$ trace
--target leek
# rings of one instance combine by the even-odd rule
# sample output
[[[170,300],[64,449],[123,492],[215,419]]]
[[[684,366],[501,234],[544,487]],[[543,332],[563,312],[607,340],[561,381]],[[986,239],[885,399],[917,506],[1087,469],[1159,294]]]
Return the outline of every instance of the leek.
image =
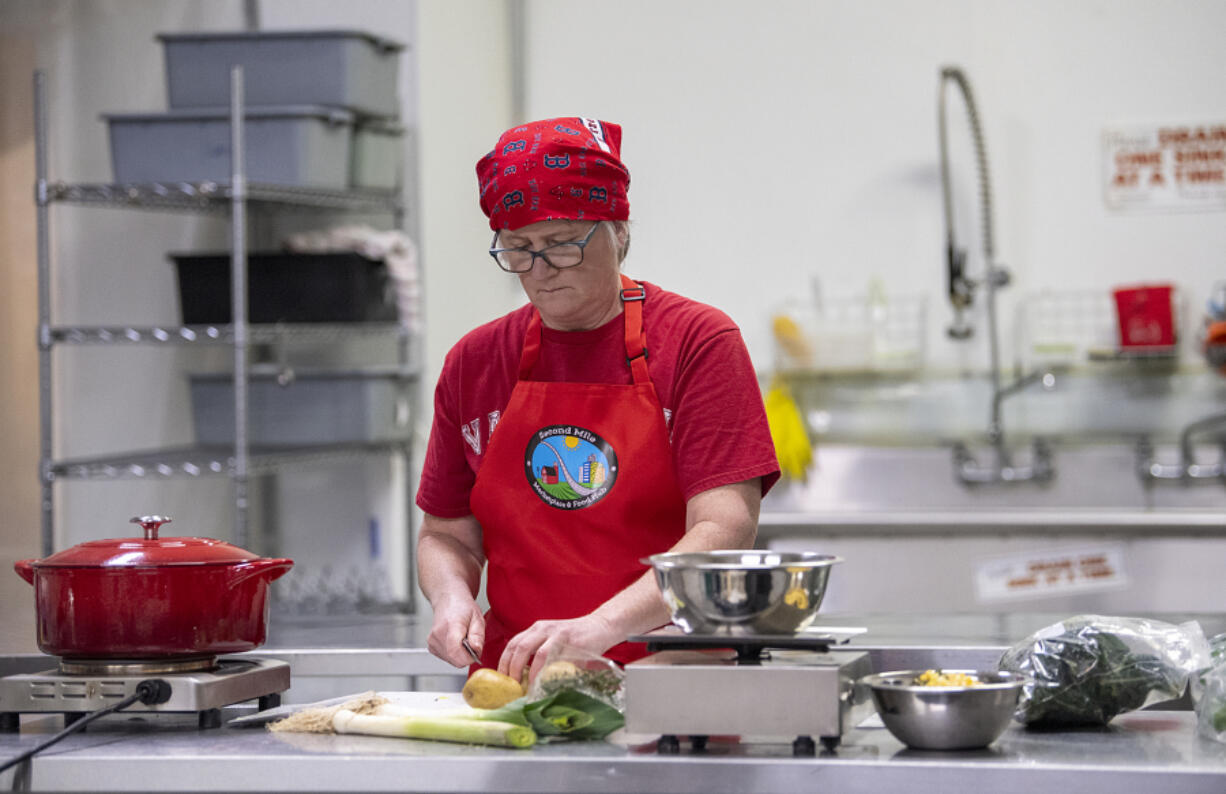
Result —
[[[393,716],[462,719],[480,721],[506,722],[528,727],[533,727],[524,714],[524,707],[527,702],[526,698],[521,698],[496,709],[483,709],[464,706],[446,710],[409,708],[392,703],[386,703],[378,706],[374,713]]]
[[[514,723],[484,719],[474,719],[470,716],[447,716],[436,713],[431,715],[409,716],[384,713],[362,714],[340,708],[332,718],[332,728],[338,734],[357,734],[446,741],[518,748],[527,748],[535,744],[537,737],[532,728]]]
[[[522,712],[538,734],[576,740],[601,739],[624,725],[624,718],[620,711],[597,699],[575,690],[562,690],[546,698],[522,706]]]
[[[533,746],[539,740],[584,740],[601,739],[624,724],[621,712],[606,703],[574,690],[563,690],[531,703],[526,695],[497,709],[482,709],[463,706],[443,710],[411,708],[390,703],[383,697],[371,692],[339,705],[304,709],[267,726],[273,731],[359,734],[524,748]]]
[[[496,709],[483,709],[464,707],[442,711],[412,709],[388,703],[378,706],[374,714],[399,719],[434,721],[506,724],[516,725],[533,732],[534,736],[576,740],[601,739],[624,724],[624,718],[618,710],[599,700],[574,690],[562,690],[543,699],[532,702],[525,696]]]

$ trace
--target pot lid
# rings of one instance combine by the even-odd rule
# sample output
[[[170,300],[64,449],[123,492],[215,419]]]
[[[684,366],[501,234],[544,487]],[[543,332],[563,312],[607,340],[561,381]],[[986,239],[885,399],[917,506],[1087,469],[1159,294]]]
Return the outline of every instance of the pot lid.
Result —
[[[59,552],[32,564],[36,567],[157,567],[177,565],[230,564],[261,559],[257,555],[226,542],[209,538],[193,537],[158,537],[159,526],[172,520],[163,516],[132,517],[131,522],[140,524],[144,529],[144,537],[105,539],[85,542]]]

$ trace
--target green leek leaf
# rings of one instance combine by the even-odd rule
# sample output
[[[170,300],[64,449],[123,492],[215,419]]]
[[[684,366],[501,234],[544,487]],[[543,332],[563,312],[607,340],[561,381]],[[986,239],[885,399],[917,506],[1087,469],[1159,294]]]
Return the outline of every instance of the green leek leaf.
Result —
[[[546,698],[523,706],[522,711],[533,729],[541,736],[557,736],[578,740],[601,739],[624,725],[624,717],[618,710],[603,702],[578,691],[567,689],[555,693]]]

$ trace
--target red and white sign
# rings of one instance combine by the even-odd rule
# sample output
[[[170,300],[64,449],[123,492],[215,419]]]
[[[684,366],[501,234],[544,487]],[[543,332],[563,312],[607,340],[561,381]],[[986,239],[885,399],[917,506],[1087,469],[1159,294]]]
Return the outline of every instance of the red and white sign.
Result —
[[[1084,547],[1035,551],[1014,556],[991,559],[980,563],[975,569],[975,589],[979,601],[987,602],[1028,599],[1125,588],[1130,582],[1125,569],[1125,556],[1123,546],[1116,544],[1103,544]]]
[[[1118,210],[1211,209],[1226,209],[1226,122],[1199,124],[1181,124],[1109,128],[1103,132],[1105,196],[1107,207]]]

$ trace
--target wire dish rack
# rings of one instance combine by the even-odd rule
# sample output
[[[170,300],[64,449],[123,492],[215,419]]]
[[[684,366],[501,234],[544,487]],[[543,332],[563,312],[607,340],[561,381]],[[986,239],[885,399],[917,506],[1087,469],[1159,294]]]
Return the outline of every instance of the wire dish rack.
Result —
[[[1174,347],[1151,350],[1121,348],[1117,312],[1111,292],[1105,289],[1069,291],[1044,290],[1026,295],[1018,302],[1016,312],[1017,354],[1023,369],[1070,367],[1092,361],[1107,361],[1131,359],[1170,358],[1176,354]],[[1180,327],[1181,311],[1179,294],[1177,290],[1172,299],[1176,329]]]
[[[774,351],[775,368],[779,371],[856,372],[910,372],[920,369],[924,365],[927,316],[926,297],[916,296],[871,294],[823,300],[820,306],[796,300],[782,305],[773,313]]]

